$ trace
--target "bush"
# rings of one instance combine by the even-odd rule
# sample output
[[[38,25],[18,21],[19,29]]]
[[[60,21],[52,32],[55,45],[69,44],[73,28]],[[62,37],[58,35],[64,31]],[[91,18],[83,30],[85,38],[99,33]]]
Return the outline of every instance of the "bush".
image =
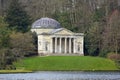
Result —
[[[116,65],[118,68],[119,70],[120,68],[120,54],[112,53],[108,53],[107,58],[108,58],[115,61]]]
[[[107,58],[112,59],[110,60],[120,61],[120,54],[110,53],[108,53]]]

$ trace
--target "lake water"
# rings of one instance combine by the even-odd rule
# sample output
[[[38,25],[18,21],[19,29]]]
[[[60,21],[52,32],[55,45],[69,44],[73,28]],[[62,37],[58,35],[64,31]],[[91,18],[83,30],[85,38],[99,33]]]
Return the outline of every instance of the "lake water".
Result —
[[[120,72],[89,72],[75,71],[38,71],[40,72],[28,73],[24,73],[10,74],[0,74],[0,80],[120,80]]]

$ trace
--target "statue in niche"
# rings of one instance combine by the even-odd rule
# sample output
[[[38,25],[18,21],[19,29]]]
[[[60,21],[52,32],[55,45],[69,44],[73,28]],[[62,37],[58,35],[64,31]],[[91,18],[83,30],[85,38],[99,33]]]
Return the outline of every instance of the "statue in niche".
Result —
[[[78,51],[80,51],[80,45],[78,45]]]

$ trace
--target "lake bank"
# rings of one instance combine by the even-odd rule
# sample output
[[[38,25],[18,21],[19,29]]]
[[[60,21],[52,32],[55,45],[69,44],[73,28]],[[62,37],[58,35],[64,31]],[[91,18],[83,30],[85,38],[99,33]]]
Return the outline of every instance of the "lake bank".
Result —
[[[40,72],[42,71],[37,71],[23,70],[0,70],[0,74],[9,74],[16,73],[14,74],[21,73],[33,73]],[[120,70],[93,70],[95,71],[91,70],[83,70],[85,71],[81,70],[77,71],[79,70],[76,71],[77,72],[120,72]],[[60,71],[58,69],[57,72],[62,72],[63,71],[64,72],[75,72],[75,71],[76,70],[69,71],[71,70],[66,70],[68,71],[64,70]],[[51,70],[46,70],[48,71],[45,71],[43,72],[47,72]],[[56,71],[50,71],[52,72],[56,72]]]
[[[0,74],[15,74],[26,73],[30,73],[43,72],[43,71],[35,71],[23,70],[0,70]],[[51,72],[120,72],[120,70],[93,70],[95,71],[89,70],[90,71],[86,70],[82,71],[84,70],[80,71],[68,71],[70,70],[66,71],[65,70],[63,71],[50,71]],[[49,72],[48,71],[44,71],[45,72]]]
[[[32,73],[34,71],[26,70],[0,70],[0,74],[4,74],[11,73]]]

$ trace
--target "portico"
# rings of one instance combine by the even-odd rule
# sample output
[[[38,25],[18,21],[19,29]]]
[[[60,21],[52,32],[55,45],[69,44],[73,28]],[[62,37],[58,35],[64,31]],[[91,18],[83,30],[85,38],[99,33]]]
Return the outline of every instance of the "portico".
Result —
[[[52,37],[51,42],[51,46],[52,44],[51,49],[51,53],[57,53],[55,54],[59,53],[63,53],[66,54],[71,53],[75,53],[76,52],[75,47],[76,47],[75,42],[75,37],[70,37],[66,36],[68,37],[64,36],[65,37],[59,36],[61,37]]]

